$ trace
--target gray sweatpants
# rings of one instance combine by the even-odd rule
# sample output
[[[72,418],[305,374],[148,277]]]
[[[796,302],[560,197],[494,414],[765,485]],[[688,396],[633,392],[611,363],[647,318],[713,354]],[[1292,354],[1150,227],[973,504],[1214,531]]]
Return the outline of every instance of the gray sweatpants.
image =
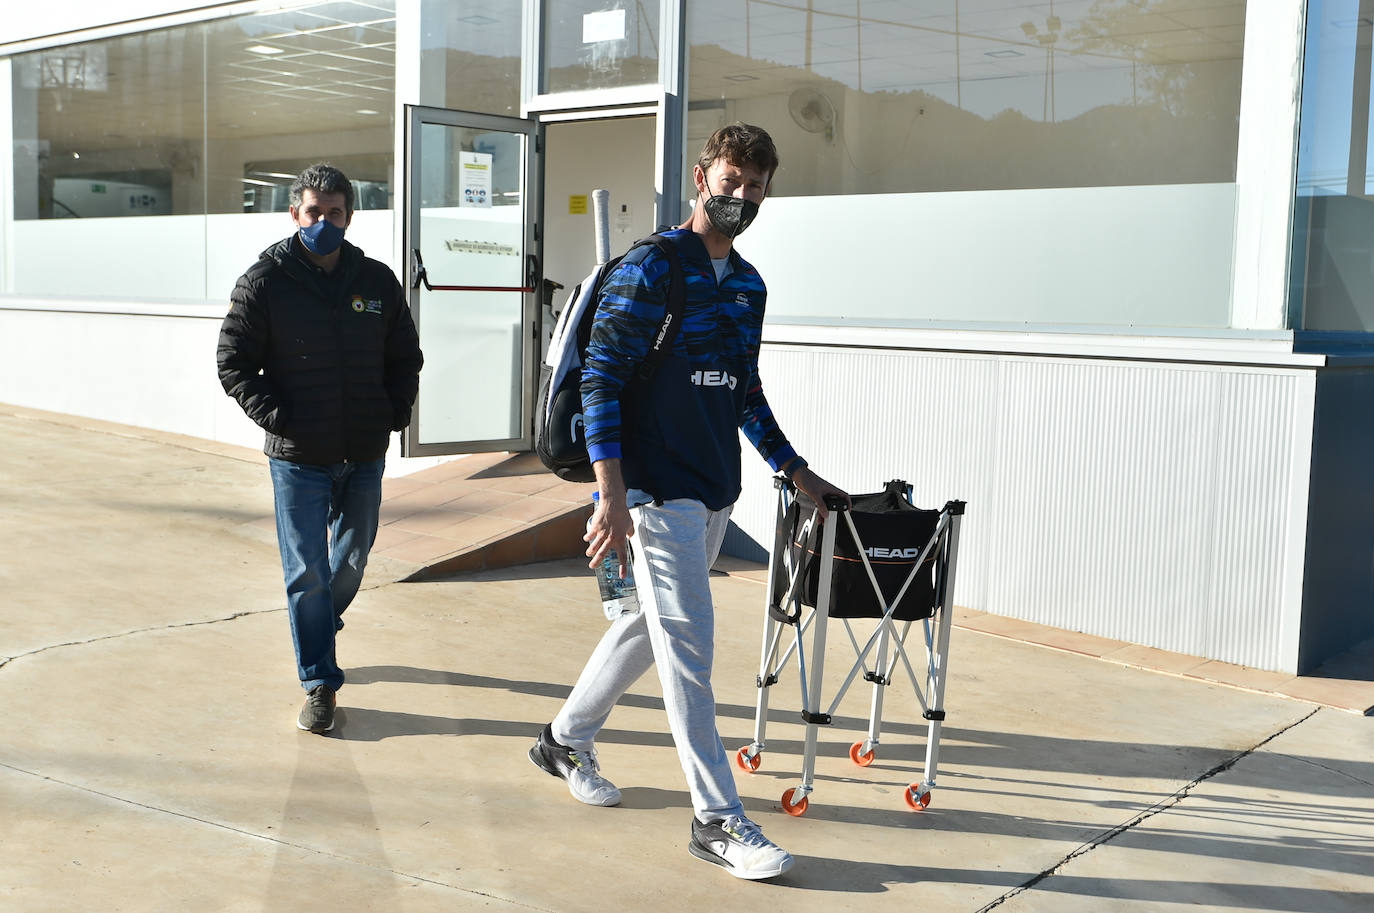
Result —
[[[552,723],[552,736],[560,743],[579,750],[589,750],[620,696],[653,665],[657,664],[669,725],[698,818],[707,821],[744,812],[716,725],[716,707],[710,681],[714,646],[714,615],[708,573],[718,554],[727,526],[730,508],[714,512],[695,500],[673,500],[659,506],[649,503],[630,509],[636,530],[632,539],[633,569],[641,611],[614,621],[593,652],[565,704]]]

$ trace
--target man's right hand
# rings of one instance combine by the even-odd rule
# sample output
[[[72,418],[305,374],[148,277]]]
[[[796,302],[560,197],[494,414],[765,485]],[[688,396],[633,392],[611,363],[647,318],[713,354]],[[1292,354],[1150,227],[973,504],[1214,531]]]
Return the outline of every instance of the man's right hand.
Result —
[[[852,500],[847,493],[820,477],[807,467],[803,467],[792,476],[791,480],[797,487],[808,495],[816,506],[820,518],[823,522],[829,514],[826,505],[827,498],[834,497],[852,507]]]
[[[619,561],[619,574],[622,579],[628,574],[628,552],[627,543],[634,533],[633,521],[628,509],[625,489],[618,459],[605,459],[592,464],[598,481],[599,497],[584,539],[588,544],[585,554],[590,558],[589,567],[595,569],[603,562],[611,550],[615,551]]]

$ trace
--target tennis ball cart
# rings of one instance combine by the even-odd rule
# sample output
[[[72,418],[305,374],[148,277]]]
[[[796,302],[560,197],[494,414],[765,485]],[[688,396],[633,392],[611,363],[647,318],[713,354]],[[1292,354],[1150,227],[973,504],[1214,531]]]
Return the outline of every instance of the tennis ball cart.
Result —
[[[771,691],[795,656],[805,730],[801,782],[782,793],[782,807],[791,816],[804,816],[814,789],[819,727],[831,725],[842,699],[860,677],[872,686],[867,736],[851,745],[848,756],[859,767],[870,767],[878,755],[885,695],[899,669],[906,671],[928,728],[923,778],[904,788],[905,804],[918,812],[929,805],[937,774],[953,606],[953,595],[963,501],[949,501],[940,510],[922,510],[911,503],[912,487],[902,480],[892,480],[878,493],[851,496],[852,507],[839,500],[827,503],[827,518],[822,521],[816,504],[783,477],[776,477],[777,505],[774,543],[771,552],[753,741],[738,750],[735,762],[748,774],[761,769]],[[822,689],[830,619],[841,621],[856,658],[827,706]]]

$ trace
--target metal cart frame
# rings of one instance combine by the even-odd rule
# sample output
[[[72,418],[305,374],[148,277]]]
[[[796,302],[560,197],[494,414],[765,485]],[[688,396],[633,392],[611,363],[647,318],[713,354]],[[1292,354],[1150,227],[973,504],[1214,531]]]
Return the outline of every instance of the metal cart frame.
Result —
[[[789,539],[796,533],[805,541],[814,524],[821,523],[817,509],[798,519],[794,530],[785,518],[796,490],[781,476],[773,481],[778,492],[774,545],[770,554],[768,591],[759,671],[754,739],[736,753],[737,764],[749,774],[759,770],[764,750],[770,687],[778,682],[780,673],[795,652],[801,691],[802,717],[806,724],[801,782],[782,794],[783,810],[796,817],[805,814],[813,791],[819,726],[832,724],[834,712],[860,672],[873,686],[867,738],[850,746],[850,759],[862,768],[873,764],[879,744],[885,691],[899,662],[906,669],[924,717],[929,723],[923,779],[906,787],[903,798],[912,811],[927,808],[937,775],[941,726],[945,719],[944,695],[948,672],[948,655],[960,526],[966,502],[950,500],[940,511],[936,527],[897,593],[883,593],[846,503],[827,503],[829,514],[821,529],[816,606],[809,608],[802,603],[802,578],[807,562],[793,557]],[[857,658],[827,708],[822,711],[822,689],[837,526],[846,522],[881,610],[873,632],[861,646],[848,617],[840,617]],[[924,689],[908,654],[907,637],[914,622],[894,619],[894,611],[924,563],[935,561],[935,605],[931,616],[921,619],[926,662]],[[796,627],[792,644],[782,651],[783,635],[787,627]],[[809,628],[812,636],[809,671],[805,639]],[[786,593],[776,593],[779,579],[786,579]],[[907,503],[911,503],[911,487],[902,483]],[[784,563],[786,575],[777,573],[779,561]],[[775,616],[778,605],[783,608],[783,619]]]

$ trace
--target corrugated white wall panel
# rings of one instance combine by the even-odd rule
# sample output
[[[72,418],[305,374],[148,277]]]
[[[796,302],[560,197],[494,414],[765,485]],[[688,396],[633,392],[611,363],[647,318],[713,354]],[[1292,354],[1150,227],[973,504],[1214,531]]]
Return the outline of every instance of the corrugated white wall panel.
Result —
[[[1199,621],[1189,613],[1207,566],[1205,507],[1214,449],[1212,375],[1119,364],[1037,361],[1003,362],[1001,376],[1004,404],[997,417],[1000,445],[993,502],[993,568],[986,611],[1179,650]],[[1152,637],[1144,637],[1154,626],[1151,616],[1171,615],[1178,623]]]
[[[1295,488],[1306,488],[1306,450],[1294,444],[1312,374],[1305,370],[919,351],[888,351],[769,345],[760,359],[765,389],[783,427],[818,472],[850,490],[873,490],[895,475],[914,483],[917,504],[934,508],[954,497],[968,501],[955,599],[972,608],[1160,648],[1271,669],[1285,668],[1294,654],[1283,638],[1300,611],[1291,558],[1302,553],[1301,522],[1294,522]],[[769,542],[772,492],[765,466],[746,461],[746,489],[734,519],[757,542]]]
[[[1285,652],[1283,633],[1297,624],[1285,624],[1285,600],[1301,596],[1287,585],[1289,573],[1301,573],[1302,541],[1289,541],[1306,523],[1306,497],[1296,509],[1291,496],[1294,488],[1306,493],[1311,439],[1310,404],[1304,410],[1305,377],[1253,374],[1224,374],[1217,419],[1217,438],[1221,445],[1217,467],[1213,539],[1216,571],[1211,582],[1206,648],[1197,653],[1230,662],[1283,669],[1296,655],[1296,642]],[[1308,445],[1297,453],[1285,445],[1296,432]],[[1290,560],[1299,560],[1295,572]]]

